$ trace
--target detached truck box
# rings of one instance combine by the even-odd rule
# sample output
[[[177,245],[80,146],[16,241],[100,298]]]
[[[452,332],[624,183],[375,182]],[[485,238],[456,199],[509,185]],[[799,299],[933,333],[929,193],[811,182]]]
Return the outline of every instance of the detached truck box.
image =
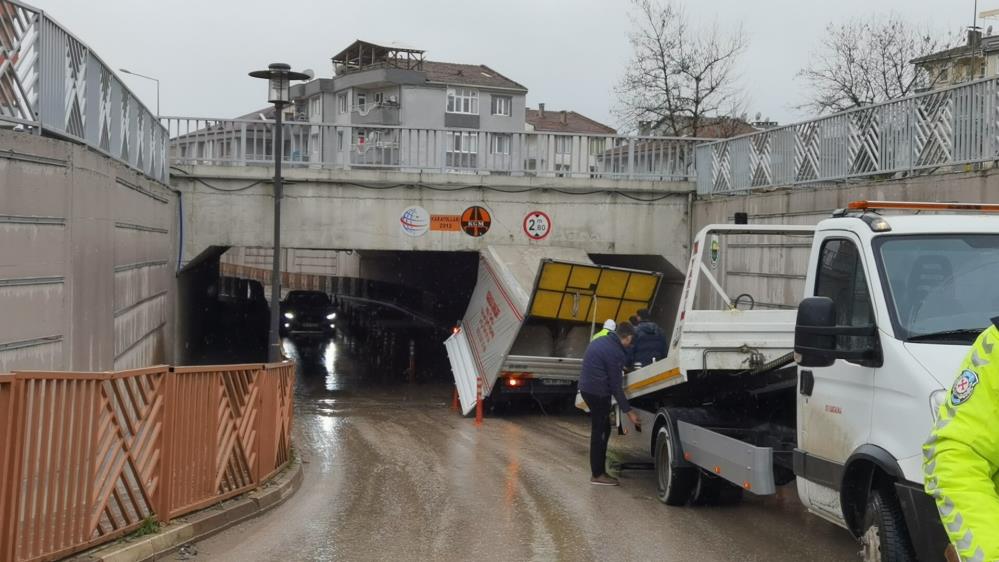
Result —
[[[651,308],[661,280],[659,273],[595,265],[583,250],[559,247],[490,246],[481,251],[477,283],[461,324],[445,343],[463,411],[467,415],[475,408],[480,383],[483,397],[551,399],[572,398],[575,394],[582,358],[591,335],[607,319],[624,322],[641,308]]]

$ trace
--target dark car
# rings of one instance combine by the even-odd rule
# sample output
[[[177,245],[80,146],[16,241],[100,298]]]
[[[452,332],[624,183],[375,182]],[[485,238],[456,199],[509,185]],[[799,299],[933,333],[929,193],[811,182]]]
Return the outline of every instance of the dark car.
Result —
[[[328,295],[319,291],[311,291],[295,290],[289,292],[285,299],[281,302],[281,334],[294,339],[322,339],[332,337],[335,333],[335,320],[336,316],[335,307]]]

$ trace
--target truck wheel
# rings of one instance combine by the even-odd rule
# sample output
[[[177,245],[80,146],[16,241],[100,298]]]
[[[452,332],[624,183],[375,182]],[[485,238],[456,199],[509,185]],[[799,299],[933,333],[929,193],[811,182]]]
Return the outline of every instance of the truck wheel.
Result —
[[[903,514],[897,500],[892,494],[875,489],[869,497],[864,520],[863,533],[861,537],[862,559],[866,562],[912,562],[916,560],[908,535]]]
[[[743,489],[733,484],[722,478],[709,475],[703,472],[699,471],[698,479],[695,488],[692,499],[693,505],[733,505],[739,503],[743,497]]]
[[[673,467],[672,463],[675,453],[668,429],[668,424],[660,428],[657,435],[655,449],[655,463],[657,478],[658,499],[667,505],[678,506],[685,505],[690,499],[694,488],[697,482],[697,471],[692,467]]]

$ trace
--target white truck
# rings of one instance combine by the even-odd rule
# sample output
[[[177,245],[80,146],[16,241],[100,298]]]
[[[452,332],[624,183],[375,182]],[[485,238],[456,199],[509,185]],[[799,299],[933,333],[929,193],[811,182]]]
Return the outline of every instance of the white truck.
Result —
[[[481,395],[495,403],[518,399],[533,399],[543,403],[564,403],[571,407],[586,347],[593,332],[607,319],[625,322],[640,309],[652,307],[661,281],[660,273],[597,265],[583,250],[554,246],[489,246],[481,251],[477,282],[464,318],[445,343],[463,413],[467,415],[474,410],[481,385]]]
[[[641,420],[639,432],[625,416],[616,416],[619,429],[629,429],[627,437],[653,457],[660,501],[673,506],[741,498],[744,492],[766,495],[797,478],[797,494],[809,511],[849,530],[861,542],[863,559],[870,561],[943,561],[947,540],[932,498],[923,491],[922,446],[970,345],[999,311],[999,217],[984,212],[999,210],[999,206],[922,203],[856,202],[815,226],[719,225],[706,227],[696,238],[667,358],[626,374],[625,391]],[[777,302],[790,286],[804,284],[804,300],[786,307]],[[760,295],[745,289],[753,282]]]

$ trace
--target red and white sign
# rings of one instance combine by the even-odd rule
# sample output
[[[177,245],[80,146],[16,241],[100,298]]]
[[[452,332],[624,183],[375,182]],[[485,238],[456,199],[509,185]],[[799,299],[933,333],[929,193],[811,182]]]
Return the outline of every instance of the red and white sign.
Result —
[[[541,211],[532,211],[524,218],[523,227],[525,233],[531,240],[543,240],[549,235],[552,229],[552,222],[549,216],[545,213]]]

